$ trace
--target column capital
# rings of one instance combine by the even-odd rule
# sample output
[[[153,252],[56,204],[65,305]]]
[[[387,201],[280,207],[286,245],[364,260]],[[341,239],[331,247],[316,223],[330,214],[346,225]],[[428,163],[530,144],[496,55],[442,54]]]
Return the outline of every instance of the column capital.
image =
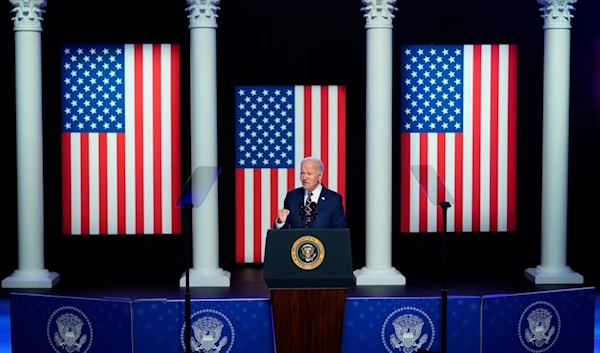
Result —
[[[571,29],[571,18],[575,17],[570,12],[575,10],[573,4],[578,0],[537,0],[538,4],[544,6],[539,10],[544,13],[540,16],[544,19],[544,29]]]
[[[46,12],[42,8],[47,5],[47,0],[9,0],[13,7],[10,13],[16,13],[12,19],[14,22],[14,31],[42,31],[41,21],[43,21],[42,14]]]
[[[219,17],[216,13],[221,8],[217,6],[220,2],[220,0],[186,0],[189,6],[185,9],[191,13],[186,17],[190,19],[189,28],[216,28],[218,27],[216,19]]]
[[[366,12],[363,17],[367,18],[365,28],[392,28],[393,26],[392,22],[395,17],[392,12],[399,10],[394,6],[397,0],[360,0],[366,6],[360,9]]]

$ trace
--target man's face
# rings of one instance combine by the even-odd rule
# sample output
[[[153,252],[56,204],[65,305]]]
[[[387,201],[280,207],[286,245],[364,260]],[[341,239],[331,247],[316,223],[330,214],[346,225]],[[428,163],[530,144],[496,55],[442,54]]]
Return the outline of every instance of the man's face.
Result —
[[[311,192],[314,191],[321,181],[322,175],[319,171],[319,163],[312,161],[307,161],[301,164],[301,168],[300,179],[302,183],[303,188]]]

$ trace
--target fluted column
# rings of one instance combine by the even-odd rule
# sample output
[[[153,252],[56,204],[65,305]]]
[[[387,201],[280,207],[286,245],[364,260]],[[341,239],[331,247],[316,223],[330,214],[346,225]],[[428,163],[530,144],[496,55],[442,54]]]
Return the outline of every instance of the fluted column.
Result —
[[[393,41],[393,12],[397,10],[394,6],[397,0],[361,0],[365,6],[360,10],[365,11],[367,37],[366,42],[367,68],[366,83],[366,266],[354,272],[357,285],[405,285],[406,278],[392,266],[392,210],[392,133],[392,118]]]
[[[218,167],[217,148],[217,118],[216,41],[217,15],[219,0],[187,0],[189,13],[190,45],[190,78],[191,162],[192,171],[198,167]],[[230,287],[230,273],[220,268],[219,261],[218,188],[218,180],[213,186],[202,205],[193,209],[192,215],[193,253],[193,266],[190,270],[190,287]],[[180,280],[180,286],[185,287],[185,273]]]
[[[576,284],[583,283],[583,277],[566,265],[567,239],[568,171],[570,64],[570,34],[573,5],[577,0],[537,0],[542,7],[544,23],[544,71],[543,116],[543,155],[542,178],[542,231],[541,264],[535,268],[530,268],[525,271],[525,277],[537,284]]]
[[[46,1],[11,0],[15,34],[16,124],[17,156],[17,183],[18,241],[18,269],[2,281],[2,288],[52,288],[59,280],[59,275],[44,269],[44,222],[43,191],[42,98],[41,21]]]

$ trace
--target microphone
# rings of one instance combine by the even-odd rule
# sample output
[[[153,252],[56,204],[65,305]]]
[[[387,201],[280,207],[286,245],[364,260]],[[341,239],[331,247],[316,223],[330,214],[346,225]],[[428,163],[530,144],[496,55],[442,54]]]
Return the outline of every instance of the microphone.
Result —
[[[318,213],[317,209],[317,205],[316,202],[311,202],[310,206],[309,206],[311,210],[311,220],[312,222],[316,221],[316,217]]]
[[[301,218],[304,218],[306,215],[306,211],[303,203],[301,202],[299,205],[299,216],[300,214]]]
[[[303,203],[301,202],[299,205],[299,215],[302,221],[305,225],[305,228],[308,228],[309,224],[308,220],[307,220],[305,207]]]

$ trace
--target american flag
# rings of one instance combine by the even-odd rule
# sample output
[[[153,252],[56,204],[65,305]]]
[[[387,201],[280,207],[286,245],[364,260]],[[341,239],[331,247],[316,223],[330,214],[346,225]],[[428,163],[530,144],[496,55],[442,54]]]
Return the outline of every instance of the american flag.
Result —
[[[71,45],[63,47],[61,56],[62,104],[62,181],[63,233],[68,234],[168,234],[181,232],[180,210],[174,205],[180,191],[180,81],[179,46],[170,44],[130,44],[126,45]]]
[[[486,232],[515,231],[516,225],[517,52],[515,45],[471,45],[449,46],[442,45],[414,46],[402,46],[401,179],[401,232],[434,232],[443,230],[441,207],[435,205],[442,201],[453,201],[448,213],[448,232]]]
[[[327,187],[340,193],[345,201],[346,176],[346,91],[344,86],[236,86],[236,177],[236,263],[262,263],[264,258],[264,247],[267,231],[271,228],[289,190],[301,186],[299,179],[300,162],[304,157],[313,156],[320,158],[326,167],[322,182]]]

